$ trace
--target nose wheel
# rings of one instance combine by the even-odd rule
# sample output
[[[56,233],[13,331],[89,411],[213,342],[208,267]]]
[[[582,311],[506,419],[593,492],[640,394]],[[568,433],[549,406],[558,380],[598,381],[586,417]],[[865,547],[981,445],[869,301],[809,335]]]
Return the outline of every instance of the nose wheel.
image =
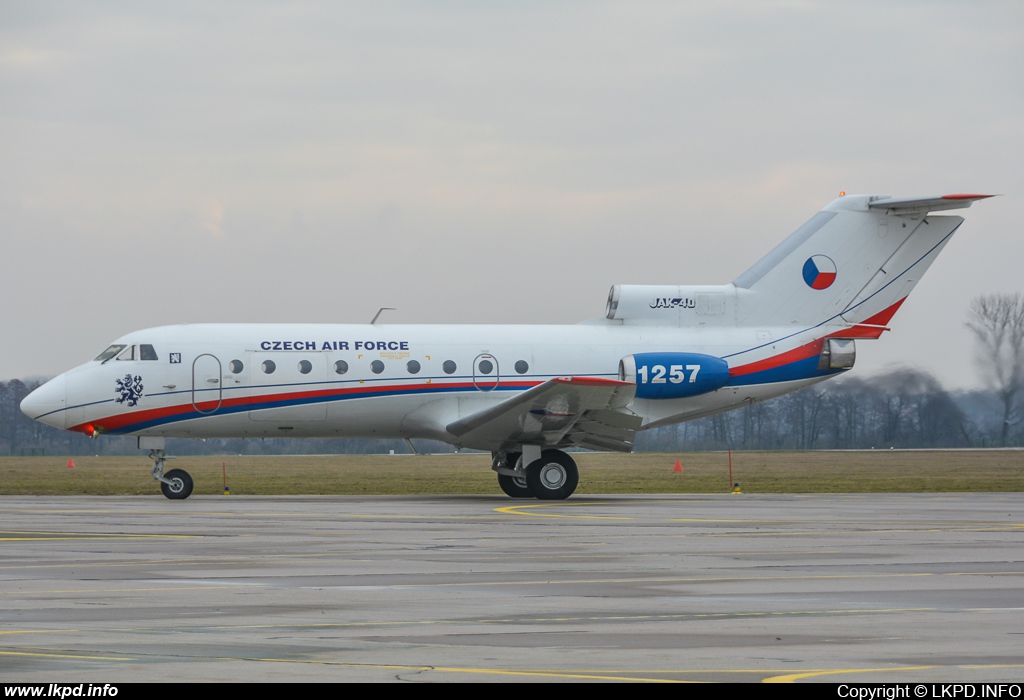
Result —
[[[173,469],[164,474],[164,480],[161,481],[161,491],[166,498],[175,500],[188,498],[193,489],[193,480],[189,473],[181,469]]]
[[[173,469],[164,473],[164,467],[167,459],[171,458],[166,455],[166,451],[162,449],[152,449],[149,457],[154,460],[154,466],[151,473],[156,480],[160,482],[163,495],[169,499],[180,500],[188,498],[191,494],[194,486],[192,477],[187,471],[180,469]]]

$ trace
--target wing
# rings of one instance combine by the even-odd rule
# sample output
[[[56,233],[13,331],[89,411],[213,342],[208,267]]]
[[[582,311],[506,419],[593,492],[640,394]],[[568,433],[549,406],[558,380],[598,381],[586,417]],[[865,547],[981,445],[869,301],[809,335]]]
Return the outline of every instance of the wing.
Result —
[[[635,394],[636,384],[616,380],[587,377],[562,377],[547,381],[499,404],[449,424],[446,428],[463,446],[490,450],[511,443],[566,447],[577,446],[600,450],[632,451],[636,431],[643,420],[625,408]]]

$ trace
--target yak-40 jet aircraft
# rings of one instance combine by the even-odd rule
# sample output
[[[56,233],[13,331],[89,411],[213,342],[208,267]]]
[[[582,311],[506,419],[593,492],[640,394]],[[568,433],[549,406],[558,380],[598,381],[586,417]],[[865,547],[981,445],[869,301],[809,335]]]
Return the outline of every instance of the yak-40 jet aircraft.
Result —
[[[167,437],[334,437],[425,438],[490,452],[500,488],[512,498],[566,499],[578,485],[578,470],[566,447],[631,452],[637,431],[694,419],[775,397],[847,371],[854,365],[856,339],[876,339],[964,219],[956,216],[931,216],[932,212],[966,207],[990,195],[961,194],[931,197],[839,196],[729,285],[613,285],[604,317],[574,325],[393,325],[209,324],[168,326],[132,332],[118,339],[95,359],[54,378],[31,393],[20,405],[25,414],[46,424],[91,435],[135,435],[154,461],[152,473],[167,498],[186,499],[194,486],[184,469],[164,470]]]

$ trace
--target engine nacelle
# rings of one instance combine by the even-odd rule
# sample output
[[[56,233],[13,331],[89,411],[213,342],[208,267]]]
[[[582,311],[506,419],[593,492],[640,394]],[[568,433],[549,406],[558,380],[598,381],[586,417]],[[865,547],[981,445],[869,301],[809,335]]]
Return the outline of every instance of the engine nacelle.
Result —
[[[619,379],[637,384],[636,397],[646,399],[674,399],[694,396],[717,390],[729,382],[729,364],[721,358],[699,353],[639,353],[621,358],[619,366]]]

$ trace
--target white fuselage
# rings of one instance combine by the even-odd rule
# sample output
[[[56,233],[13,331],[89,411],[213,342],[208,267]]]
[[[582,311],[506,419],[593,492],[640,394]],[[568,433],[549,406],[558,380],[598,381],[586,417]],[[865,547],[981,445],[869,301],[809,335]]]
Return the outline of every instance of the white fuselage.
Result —
[[[566,376],[616,379],[621,357],[640,352],[695,352],[725,358],[734,367],[765,360],[825,335],[825,327],[799,332],[783,328],[694,328],[631,326],[603,320],[577,325],[441,325],[208,324],[169,326],[133,332],[115,342],[126,347],[152,345],[157,359],[111,359],[86,363],[56,378],[49,411],[42,411],[39,419],[62,428],[92,433],[155,435],[171,437],[376,437],[429,438],[459,444],[444,426],[553,378]],[[816,372],[765,383],[741,381],[700,396],[671,400],[634,400],[630,409],[644,418],[644,427],[681,421],[785,393],[828,376]],[[124,396],[125,385],[136,386],[138,397]]]

